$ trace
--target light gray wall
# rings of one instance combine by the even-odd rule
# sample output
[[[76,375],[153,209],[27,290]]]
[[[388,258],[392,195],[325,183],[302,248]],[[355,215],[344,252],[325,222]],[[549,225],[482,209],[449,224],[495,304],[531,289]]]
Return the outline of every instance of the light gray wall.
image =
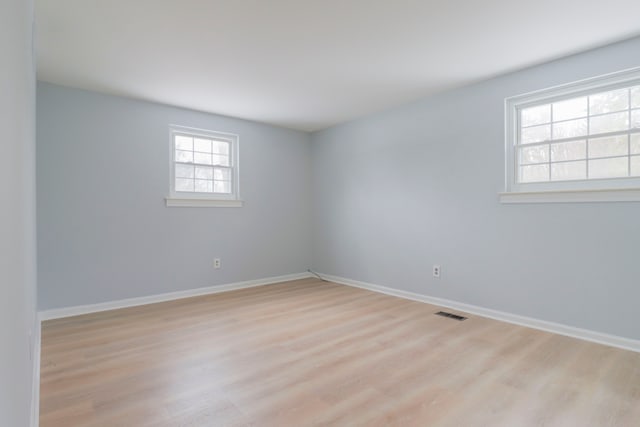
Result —
[[[445,93],[311,135],[234,119],[45,84],[38,86],[38,190],[39,306],[43,309],[101,302],[304,271],[313,260],[313,267],[321,272],[640,340],[640,327],[635,318],[640,291],[640,263],[636,262],[640,237],[640,203],[516,205],[499,205],[496,194],[503,189],[504,164],[503,103],[505,97],[640,65],[640,37]],[[247,204],[241,209],[164,208],[163,199],[168,190],[169,148],[167,127],[171,123],[240,134],[242,195]],[[442,279],[431,278],[431,265],[442,265]],[[223,259],[223,269],[214,271],[210,263],[215,256]]]
[[[504,184],[504,139],[503,106],[505,97],[640,65],[640,37],[631,40],[483,82],[316,133],[312,137],[313,181],[313,267],[320,272],[352,279],[636,339],[640,339],[639,305],[640,293],[640,203],[503,205],[497,201]],[[442,278],[432,279],[431,265],[441,264]]]
[[[0,253],[0,426],[25,427],[29,425],[32,390],[32,358],[34,343],[36,295],[35,192],[35,78],[32,42],[33,1],[11,0],[0,3],[0,127],[3,133],[0,139]]]
[[[46,309],[95,303],[302,272],[310,267],[310,143],[308,134],[241,120],[46,84],[39,82],[37,112],[39,308]],[[170,124],[234,133],[239,135],[241,196],[246,202],[243,208],[166,208],[163,201],[169,190]],[[213,270],[214,257],[222,258],[222,269]]]

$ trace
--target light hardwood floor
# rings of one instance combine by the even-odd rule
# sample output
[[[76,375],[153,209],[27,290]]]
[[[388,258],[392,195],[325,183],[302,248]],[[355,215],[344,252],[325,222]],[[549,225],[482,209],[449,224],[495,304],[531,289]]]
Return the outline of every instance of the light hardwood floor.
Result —
[[[41,427],[112,426],[510,426],[640,426],[640,354],[473,316],[462,322],[433,315],[438,307],[312,279],[44,322],[42,330],[42,350],[40,423]]]

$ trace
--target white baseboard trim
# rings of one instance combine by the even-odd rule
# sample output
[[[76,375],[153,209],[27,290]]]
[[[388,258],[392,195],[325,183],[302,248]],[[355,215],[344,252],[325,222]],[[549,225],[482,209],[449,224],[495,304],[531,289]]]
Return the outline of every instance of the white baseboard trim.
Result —
[[[640,341],[556,323],[495,310],[435,297],[409,292],[340,277],[319,273],[325,279],[340,284],[355,287],[402,298],[444,307],[480,316],[562,335],[632,351],[640,353]]]
[[[39,427],[39,408],[40,386],[41,343],[41,322],[38,317],[36,320],[34,343],[32,361],[33,359],[32,376],[32,387],[31,410],[31,414],[30,427]]]
[[[240,282],[173,292],[133,298],[101,303],[46,310],[38,312],[41,321],[50,320],[110,310],[150,304],[186,298],[261,286],[312,277],[311,273],[306,272]]]

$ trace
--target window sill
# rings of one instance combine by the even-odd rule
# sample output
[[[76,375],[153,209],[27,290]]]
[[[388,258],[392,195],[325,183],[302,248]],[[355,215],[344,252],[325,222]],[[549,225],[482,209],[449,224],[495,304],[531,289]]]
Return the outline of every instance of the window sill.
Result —
[[[218,207],[233,208],[242,207],[244,202],[241,200],[204,199],[194,198],[185,198],[167,197],[165,199],[167,207]]]
[[[609,189],[587,190],[537,191],[539,192],[509,192],[499,193],[499,197],[500,203],[507,204],[538,203],[579,203],[602,202],[640,202],[640,188],[630,188],[628,189]]]

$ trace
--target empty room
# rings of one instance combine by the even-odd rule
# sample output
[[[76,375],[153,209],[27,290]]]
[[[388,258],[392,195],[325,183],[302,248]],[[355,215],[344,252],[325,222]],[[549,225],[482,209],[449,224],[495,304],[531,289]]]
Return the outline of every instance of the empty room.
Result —
[[[3,0],[0,12],[0,129],[0,202],[0,427],[224,426],[570,426],[640,426],[640,4],[635,0],[594,1],[312,0]]]

